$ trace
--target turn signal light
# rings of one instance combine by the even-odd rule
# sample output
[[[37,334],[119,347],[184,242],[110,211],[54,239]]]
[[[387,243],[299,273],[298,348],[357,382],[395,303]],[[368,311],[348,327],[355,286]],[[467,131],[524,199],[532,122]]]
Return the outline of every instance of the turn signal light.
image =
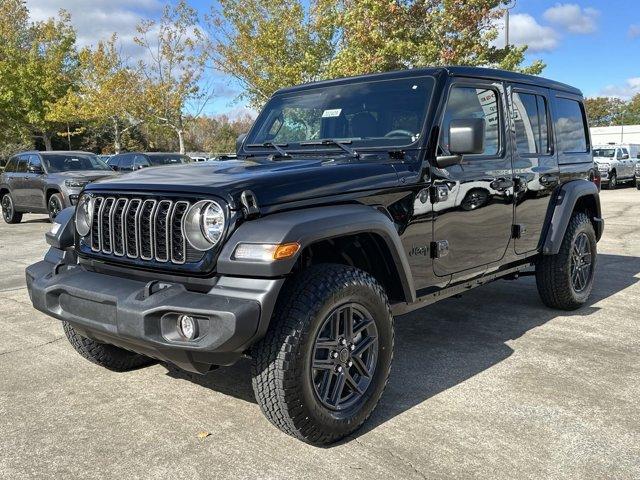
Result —
[[[236,246],[232,259],[239,260],[245,260],[267,262],[285,259],[293,257],[299,251],[300,246],[297,242],[283,244],[257,244],[241,243]]]

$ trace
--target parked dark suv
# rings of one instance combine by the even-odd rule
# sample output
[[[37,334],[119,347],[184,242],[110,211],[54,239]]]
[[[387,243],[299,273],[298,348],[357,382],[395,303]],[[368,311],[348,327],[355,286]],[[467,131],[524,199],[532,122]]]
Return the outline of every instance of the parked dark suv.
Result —
[[[114,171],[92,153],[63,151],[43,152],[33,151],[18,154],[10,158],[0,178],[0,202],[5,223],[20,223],[23,213],[48,213],[52,221],[63,208],[75,205],[82,188],[92,181],[114,175]]]
[[[303,85],[278,91],[266,104],[247,136],[239,140],[237,160],[163,169],[147,169],[86,187],[76,208],[63,211],[47,240],[51,247],[44,260],[27,268],[27,284],[34,307],[62,321],[67,337],[77,352],[96,364],[118,371],[144,366],[156,358],[200,374],[251,356],[254,394],[266,417],[284,432],[314,444],[328,444],[356,430],[374,410],[388,381],[394,349],[394,317],[497,279],[535,275],[541,299],[547,306],[571,311],[585,304],[592,290],[598,243],[604,229],[597,186],[588,180],[593,168],[590,139],[580,90],[537,77],[489,69],[452,67],[403,71]],[[523,307],[513,305],[514,316]]]
[[[149,167],[176,165],[192,162],[191,158],[185,155],[174,153],[166,153],[156,152],[150,153],[132,152],[115,155],[109,158],[108,163],[114,170],[122,172],[129,172]]]

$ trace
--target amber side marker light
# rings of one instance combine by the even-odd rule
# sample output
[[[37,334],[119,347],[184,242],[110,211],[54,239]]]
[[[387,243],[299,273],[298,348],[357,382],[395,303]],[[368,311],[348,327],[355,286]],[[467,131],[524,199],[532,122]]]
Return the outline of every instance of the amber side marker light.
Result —
[[[299,251],[300,246],[297,242],[282,244],[256,244],[242,243],[238,244],[234,251],[233,260],[244,260],[268,262],[276,260],[281,260],[293,257]]]

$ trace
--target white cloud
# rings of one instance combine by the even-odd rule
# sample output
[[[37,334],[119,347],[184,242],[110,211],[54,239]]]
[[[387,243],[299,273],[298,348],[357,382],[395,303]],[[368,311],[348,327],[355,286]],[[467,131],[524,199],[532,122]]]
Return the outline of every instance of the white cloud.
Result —
[[[633,39],[640,37],[640,25],[638,24],[633,24],[629,26],[628,32],[628,36]]]
[[[588,34],[597,31],[597,19],[600,13],[599,11],[590,7],[582,8],[578,5],[569,3],[563,4],[559,3],[544,12],[543,17],[549,22],[564,28],[572,33],[579,34]]]
[[[629,99],[640,92],[640,77],[633,77],[628,79],[621,85],[608,85],[603,88],[598,94],[598,96],[603,96],[620,98],[625,100]]]
[[[548,51],[553,50],[558,46],[559,36],[553,28],[539,24],[534,17],[528,14],[518,13],[520,14],[511,14],[509,20],[509,43],[516,46],[529,45],[528,51],[533,52]],[[498,36],[494,42],[496,46],[500,47],[504,46],[504,20],[502,19],[497,21],[498,32]]]
[[[77,32],[77,42],[80,47],[96,45],[99,40],[108,39],[113,33],[117,33],[124,55],[134,60],[140,57],[143,53],[133,40],[136,35],[136,26],[143,18],[158,17],[161,13],[163,3],[159,0],[109,0],[27,0],[31,20],[39,21],[56,16],[60,8],[70,12],[72,23]]]

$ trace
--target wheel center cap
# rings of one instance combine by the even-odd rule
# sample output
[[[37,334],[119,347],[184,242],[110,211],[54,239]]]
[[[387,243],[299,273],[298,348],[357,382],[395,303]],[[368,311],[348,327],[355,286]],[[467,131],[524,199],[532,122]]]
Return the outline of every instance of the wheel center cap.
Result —
[[[346,348],[344,348],[340,350],[339,354],[339,358],[342,363],[346,363],[348,360],[350,355],[349,354],[349,350]]]

